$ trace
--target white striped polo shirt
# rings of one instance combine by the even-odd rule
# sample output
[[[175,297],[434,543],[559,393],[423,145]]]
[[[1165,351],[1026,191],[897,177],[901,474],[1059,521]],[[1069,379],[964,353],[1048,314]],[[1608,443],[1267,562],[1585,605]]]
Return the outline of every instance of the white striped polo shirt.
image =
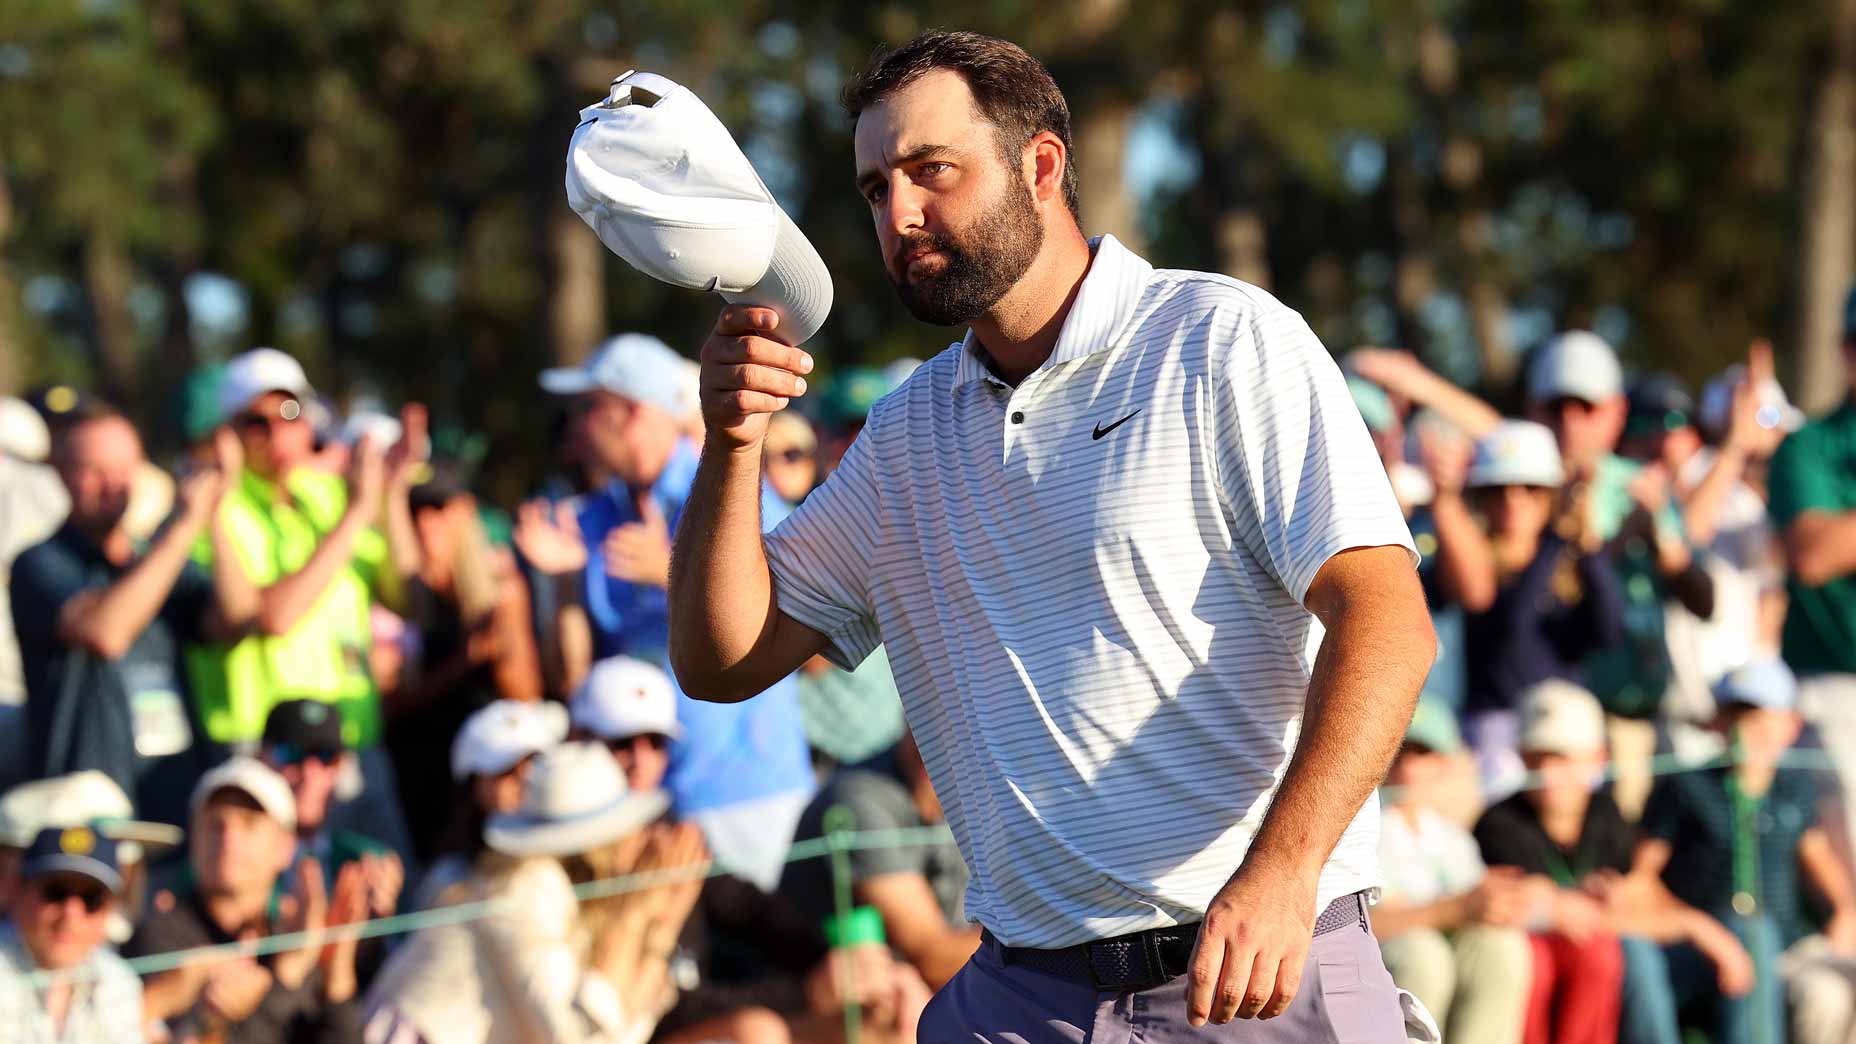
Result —
[[[1054,947],[1197,920],[1240,862],[1291,756],[1322,628],[1301,603],[1316,572],[1332,554],[1352,547],[1412,544],[1387,479],[1338,369],[1300,316],[1257,288],[1215,274],[1157,269],[1104,235],[1049,359],[1014,389],[993,376],[970,332],[878,404],[838,470],[765,540],[779,610],[831,637],[828,658],[848,668],[883,642],[925,763],[971,874],[965,910],[1009,946]],[[1318,903],[1376,885],[1377,803],[1371,798],[1348,827],[1320,878]]]

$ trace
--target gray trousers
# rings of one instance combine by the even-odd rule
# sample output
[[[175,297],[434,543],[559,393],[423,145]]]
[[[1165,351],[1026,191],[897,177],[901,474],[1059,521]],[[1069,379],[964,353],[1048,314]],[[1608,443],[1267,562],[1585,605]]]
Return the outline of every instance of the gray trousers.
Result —
[[[1061,978],[1002,961],[1001,946],[988,935],[975,955],[935,996],[921,1017],[917,1037],[920,1044],[979,1042],[990,1044],[1165,1044],[1186,1041],[1221,1041],[1239,1044],[1407,1044],[1401,1004],[1374,937],[1364,927],[1350,926],[1313,938],[1298,993],[1284,1014],[1269,1020],[1240,1020],[1193,1029],[1187,1022],[1187,975],[1139,993],[1099,992],[1090,982]]]

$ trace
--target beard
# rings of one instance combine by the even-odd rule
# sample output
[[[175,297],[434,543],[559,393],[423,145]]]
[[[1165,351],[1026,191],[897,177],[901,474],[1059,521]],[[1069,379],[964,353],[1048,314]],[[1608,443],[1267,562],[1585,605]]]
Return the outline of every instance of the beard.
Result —
[[[938,234],[921,231],[899,242],[889,271],[902,303],[916,319],[933,325],[950,326],[966,324],[990,311],[1027,271],[1041,248],[1045,231],[1029,189],[1014,178],[998,199],[963,230]],[[913,279],[903,259],[921,248],[942,253],[944,260],[939,272]]]

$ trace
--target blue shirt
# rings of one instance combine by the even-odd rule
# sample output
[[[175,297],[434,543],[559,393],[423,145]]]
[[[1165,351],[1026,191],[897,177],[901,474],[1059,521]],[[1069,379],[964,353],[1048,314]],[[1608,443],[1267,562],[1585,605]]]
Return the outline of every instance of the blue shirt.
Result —
[[[698,812],[781,794],[811,791],[814,781],[795,680],[790,675],[751,700],[731,705],[692,700],[678,688],[678,717],[686,735],[671,747],[671,762],[665,784],[679,814]],[[576,515],[589,552],[585,578],[585,600],[597,658],[626,655],[667,667],[668,621],[667,591],[653,585],[632,583],[608,576],[602,550],[605,537],[615,527],[641,521],[629,487],[621,482],[579,498]],[[693,481],[698,454],[693,444],[682,442],[649,493],[674,533]],[[762,514],[764,528],[772,529],[791,509],[763,483]]]

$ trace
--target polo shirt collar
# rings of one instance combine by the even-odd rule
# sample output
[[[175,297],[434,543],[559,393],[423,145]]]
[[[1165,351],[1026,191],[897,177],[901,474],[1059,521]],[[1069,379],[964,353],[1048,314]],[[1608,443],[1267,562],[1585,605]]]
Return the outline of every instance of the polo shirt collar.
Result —
[[[1113,345],[1130,321],[1153,270],[1151,264],[1122,245],[1114,236],[1106,234],[1089,240],[1094,257],[1061,328],[1051,354],[1038,369],[1045,369],[1080,359]],[[993,377],[984,349],[970,328],[961,344],[952,389],[956,392],[966,384]]]

